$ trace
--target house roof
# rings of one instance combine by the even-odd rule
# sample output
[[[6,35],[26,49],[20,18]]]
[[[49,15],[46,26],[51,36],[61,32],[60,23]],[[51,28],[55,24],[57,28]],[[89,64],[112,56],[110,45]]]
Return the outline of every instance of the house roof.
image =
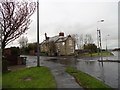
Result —
[[[51,37],[48,39],[43,41],[42,43],[45,44],[43,43],[53,42],[51,41],[56,42],[62,42],[66,41],[66,40],[68,37],[61,36],[57,35],[58,36]]]
[[[64,38],[60,38],[56,41],[58,42],[62,42],[66,41],[68,37],[62,37]]]

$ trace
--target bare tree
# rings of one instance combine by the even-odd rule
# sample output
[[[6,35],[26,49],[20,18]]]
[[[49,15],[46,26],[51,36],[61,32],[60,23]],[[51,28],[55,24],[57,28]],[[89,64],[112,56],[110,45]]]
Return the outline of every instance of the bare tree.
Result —
[[[83,49],[84,41],[83,34],[80,34],[79,39],[79,48],[82,49]]]
[[[2,33],[2,49],[4,49],[6,45],[18,38],[24,33],[25,33],[25,31],[29,29],[29,26],[31,22],[30,17],[35,11],[36,7],[36,3],[34,2],[14,2],[16,1],[10,2],[10,0],[6,0],[2,2],[0,2],[0,22]]]
[[[71,36],[74,38],[75,42],[75,44],[79,50],[79,35],[77,34],[72,34]]]
[[[93,39],[91,35],[92,34],[86,34],[84,40],[84,44],[92,44],[93,43]]]
[[[28,38],[23,36],[18,40],[18,44],[19,43],[21,48],[26,47],[27,46]]]
[[[77,35],[79,34],[73,34],[72,36],[75,40],[75,42],[78,50],[79,49],[83,49],[84,40],[83,39],[83,34]]]
[[[2,41],[1,39],[2,45],[2,50],[4,49],[6,45],[7,45],[11,42],[18,38],[24,33],[25,33],[26,29],[27,31],[31,22],[30,17],[35,11],[36,7],[36,3],[34,2],[22,2],[12,1],[12,2],[9,0],[2,0],[4,1],[0,2],[0,28],[1,32],[2,36],[1,34]],[[3,63],[2,67],[3,71],[7,71],[7,64],[6,59],[5,61],[3,57],[3,62],[1,63]]]
[[[84,40],[84,44],[88,44],[88,37],[86,33]]]

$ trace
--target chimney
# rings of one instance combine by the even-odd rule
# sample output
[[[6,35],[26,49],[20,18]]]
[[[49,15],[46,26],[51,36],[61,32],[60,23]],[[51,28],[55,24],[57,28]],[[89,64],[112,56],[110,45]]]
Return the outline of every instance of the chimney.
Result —
[[[61,32],[60,31],[59,36],[64,36],[64,34],[65,33]]]
[[[68,35],[68,37],[71,37],[71,35]]]
[[[47,41],[47,33],[45,33],[45,38]]]

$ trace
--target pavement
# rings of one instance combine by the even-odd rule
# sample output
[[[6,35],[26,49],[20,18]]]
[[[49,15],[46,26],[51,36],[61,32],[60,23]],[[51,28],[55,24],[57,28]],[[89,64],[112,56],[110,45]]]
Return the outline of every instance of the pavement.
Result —
[[[83,90],[83,88],[75,81],[74,77],[73,77],[65,71],[65,69],[62,64],[57,63],[49,61],[45,61],[45,59],[43,63],[42,61],[43,66],[44,66],[48,67],[51,71],[53,75],[55,78],[57,84],[57,88],[79,88]]]

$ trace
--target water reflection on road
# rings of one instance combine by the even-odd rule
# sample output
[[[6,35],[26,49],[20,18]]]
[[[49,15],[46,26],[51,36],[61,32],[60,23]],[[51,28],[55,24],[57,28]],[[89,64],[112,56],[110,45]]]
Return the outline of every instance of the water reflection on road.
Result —
[[[103,63],[96,61],[100,58],[98,57],[94,57],[90,58],[92,57],[82,58],[66,57],[51,57],[41,56],[40,59],[40,64],[44,66],[47,66],[48,62],[50,66],[51,65],[56,65],[58,64],[67,65],[71,67],[75,68],[92,76],[104,82],[114,88],[117,88],[118,86],[118,63],[116,62],[105,62]],[[27,56],[27,64],[28,68],[30,66],[36,66],[37,64],[37,57],[35,56]],[[117,60],[118,57],[116,56],[109,56],[109,59],[115,60],[113,59]],[[107,57],[103,57],[104,59]]]
[[[77,69],[89,74],[92,76],[93,76],[109,85],[115,88],[119,87],[118,86],[118,63],[105,62],[103,63],[96,61],[82,61],[78,62],[76,66],[77,66]]]

